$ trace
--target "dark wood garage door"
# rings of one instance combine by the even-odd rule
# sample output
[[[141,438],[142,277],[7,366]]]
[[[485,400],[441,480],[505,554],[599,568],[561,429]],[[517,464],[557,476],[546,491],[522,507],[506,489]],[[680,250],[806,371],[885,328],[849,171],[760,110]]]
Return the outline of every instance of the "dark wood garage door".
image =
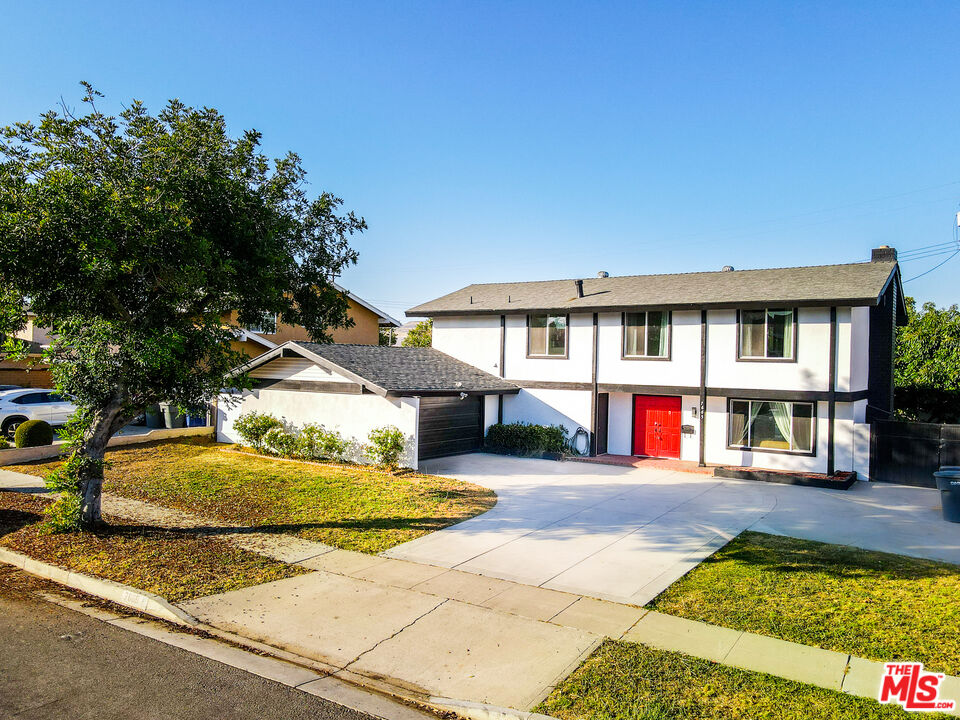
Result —
[[[470,396],[461,400],[459,396],[449,397],[422,397],[420,401],[419,430],[419,456],[421,460],[475,451],[481,449],[483,436],[482,396]]]

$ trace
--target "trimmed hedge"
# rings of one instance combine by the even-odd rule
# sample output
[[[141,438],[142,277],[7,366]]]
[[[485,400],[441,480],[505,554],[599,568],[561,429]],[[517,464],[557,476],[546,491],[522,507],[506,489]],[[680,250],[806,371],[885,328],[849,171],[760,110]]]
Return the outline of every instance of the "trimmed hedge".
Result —
[[[545,453],[561,453],[569,451],[569,444],[567,440],[567,429],[560,425],[548,426],[518,422],[507,424],[498,423],[490,426],[487,433],[485,445],[489,448],[500,451],[523,456],[533,456]]]
[[[28,420],[19,425],[15,431],[14,442],[16,448],[22,448],[44,446],[53,444],[53,430],[50,424],[42,420]]]

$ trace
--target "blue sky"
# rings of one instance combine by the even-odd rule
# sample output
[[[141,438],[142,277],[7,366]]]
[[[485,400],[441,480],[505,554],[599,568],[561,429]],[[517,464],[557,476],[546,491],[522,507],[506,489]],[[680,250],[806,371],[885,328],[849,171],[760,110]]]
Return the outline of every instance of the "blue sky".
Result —
[[[169,97],[221,110],[235,133],[253,127],[263,132],[265,151],[277,156],[292,148],[301,155],[314,187],[340,194],[371,226],[356,242],[361,261],[343,277],[344,285],[402,320],[402,309],[471,283],[590,276],[603,269],[617,275],[861,261],[880,243],[906,250],[950,242],[960,201],[960,3],[816,3],[736,2],[591,3],[157,2],[138,12],[134,3],[0,2],[6,30],[0,50],[0,124],[34,118],[61,98],[79,100],[79,80],[89,80],[107,95],[108,110],[137,97],[156,110]],[[906,287],[909,294],[944,305],[956,302],[960,256]],[[904,262],[904,278],[922,273],[947,256]]]

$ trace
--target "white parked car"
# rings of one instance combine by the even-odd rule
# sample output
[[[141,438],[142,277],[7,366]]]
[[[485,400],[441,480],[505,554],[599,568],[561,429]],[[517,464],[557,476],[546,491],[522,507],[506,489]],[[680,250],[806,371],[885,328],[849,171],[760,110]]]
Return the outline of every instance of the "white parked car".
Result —
[[[61,426],[65,424],[78,407],[53,391],[48,389],[22,388],[0,392],[0,434],[12,440],[17,427],[23,422],[34,419],[43,420],[54,426]]]

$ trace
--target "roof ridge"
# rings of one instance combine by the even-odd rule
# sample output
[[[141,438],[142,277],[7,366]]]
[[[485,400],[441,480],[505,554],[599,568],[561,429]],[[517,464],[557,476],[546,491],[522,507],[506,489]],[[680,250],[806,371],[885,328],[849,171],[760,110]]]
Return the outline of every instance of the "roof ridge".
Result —
[[[688,275],[743,273],[761,272],[773,270],[785,270],[818,269],[834,267],[843,267],[859,265],[871,265],[894,264],[898,261],[860,261],[847,263],[832,263],[816,265],[782,266],[756,268],[736,269],[731,271],[717,270],[706,270],[670,273],[654,273],[627,275],[612,275],[606,278],[593,277],[569,278],[557,278],[542,280],[508,281],[481,283],[473,283],[458,290],[451,291],[447,295],[466,290],[472,287],[486,287],[496,285],[513,285],[568,281],[573,282],[577,280],[607,280],[651,277],[690,276]]]

